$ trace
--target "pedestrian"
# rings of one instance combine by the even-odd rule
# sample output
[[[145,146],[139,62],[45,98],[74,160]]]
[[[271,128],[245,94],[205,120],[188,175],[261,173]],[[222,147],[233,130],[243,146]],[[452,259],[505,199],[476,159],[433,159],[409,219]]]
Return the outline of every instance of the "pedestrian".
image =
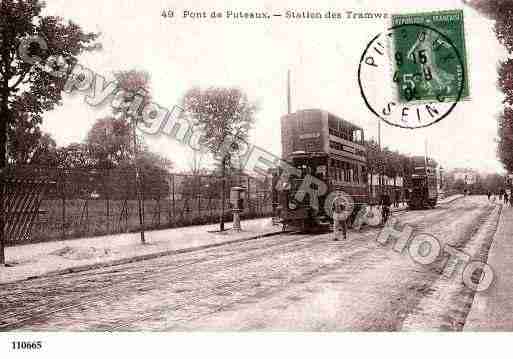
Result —
[[[345,204],[335,201],[334,205],[333,220],[333,227],[334,241],[338,241],[340,236],[342,235],[344,240],[348,239],[347,238],[347,225],[346,221]]]
[[[394,205],[396,208],[399,207],[399,192],[396,190],[395,192]]]
[[[502,201],[504,191],[502,188],[499,192],[499,201]]]
[[[504,194],[504,204],[507,205],[508,203],[508,194],[506,191]]]
[[[385,224],[388,219],[390,212],[391,200],[389,195],[386,192],[381,195],[380,203],[382,211],[382,221],[383,225]]]
[[[490,201],[491,193],[491,191],[488,191],[487,193],[488,201]]]

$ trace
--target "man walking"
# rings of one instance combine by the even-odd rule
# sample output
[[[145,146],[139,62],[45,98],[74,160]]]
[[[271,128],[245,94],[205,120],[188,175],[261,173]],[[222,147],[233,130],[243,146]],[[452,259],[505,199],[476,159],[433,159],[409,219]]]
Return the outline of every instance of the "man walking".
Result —
[[[390,212],[391,200],[389,194],[385,192],[381,196],[380,204],[382,208],[382,221],[383,225],[385,224],[388,219]]]
[[[508,197],[509,197],[507,192],[505,192],[504,195],[504,204],[507,205],[508,203]]]
[[[344,240],[348,239],[347,238],[347,225],[346,220],[345,205],[339,201],[334,201],[333,224],[333,229],[334,241],[338,241],[342,234]]]

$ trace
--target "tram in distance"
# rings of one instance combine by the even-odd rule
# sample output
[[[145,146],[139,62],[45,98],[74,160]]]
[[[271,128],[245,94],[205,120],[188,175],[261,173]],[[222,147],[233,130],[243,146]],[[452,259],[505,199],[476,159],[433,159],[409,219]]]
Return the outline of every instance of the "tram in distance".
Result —
[[[407,185],[407,200],[409,208],[413,209],[430,208],[434,208],[436,205],[438,197],[439,175],[437,172],[437,163],[434,159],[422,156],[414,156],[412,159],[412,172]]]
[[[284,189],[279,190],[279,201],[281,209],[281,221],[284,226],[304,230],[330,224],[331,218],[325,209],[325,202],[328,194],[338,190],[347,193],[352,197],[354,204],[353,216],[362,205],[369,203],[367,176],[367,159],[363,129],[326,111],[315,109],[308,109],[285,115],[281,119],[282,155],[287,163],[298,169],[298,173],[290,175]],[[327,191],[319,192],[318,201],[316,208],[312,207],[307,193],[301,202],[296,200],[296,195],[304,179],[309,174],[324,182],[327,187]]]

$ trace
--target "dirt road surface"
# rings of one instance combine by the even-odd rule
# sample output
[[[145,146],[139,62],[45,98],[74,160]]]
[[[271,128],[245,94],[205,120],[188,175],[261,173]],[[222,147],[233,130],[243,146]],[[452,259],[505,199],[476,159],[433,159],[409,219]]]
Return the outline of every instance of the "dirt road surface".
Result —
[[[462,285],[460,276],[442,277],[440,265],[422,265],[413,261],[407,250],[400,254],[392,249],[393,241],[384,246],[376,241],[381,228],[367,228],[359,232],[350,231],[347,241],[333,242],[329,234],[287,234],[97,270],[12,283],[1,287],[0,330],[86,330],[90,331],[155,330],[163,331],[205,330],[381,331],[416,330],[461,330],[472,304],[473,292]],[[493,217],[500,208],[487,201],[486,197],[472,196],[429,210],[406,211],[393,215],[401,225],[409,224],[418,232],[428,233],[436,237],[442,244],[447,243],[459,249],[478,248],[480,256],[489,247],[493,232]],[[486,223],[492,229],[487,235],[475,236]]]

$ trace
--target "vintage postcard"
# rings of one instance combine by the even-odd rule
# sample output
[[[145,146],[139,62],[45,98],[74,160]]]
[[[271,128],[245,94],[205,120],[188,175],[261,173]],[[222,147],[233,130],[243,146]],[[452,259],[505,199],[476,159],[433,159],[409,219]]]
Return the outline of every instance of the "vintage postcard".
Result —
[[[389,342],[368,346],[376,337],[360,337],[363,332],[413,332],[411,350],[418,352],[426,332],[513,332],[513,57],[513,2],[492,0],[359,0],[306,2],[158,1],[0,0],[0,323],[1,353],[67,357],[72,349],[83,355],[154,355],[143,350],[175,348],[174,356],[230,355],[271,356],[314,356],[304,345],[330,340],[326,332],[334,334],[329,354],[353,345],[345,354],[370,350],[369,355],[382,355],[382,348],[402,346],[400,334],[393,334]],[[467,355],[488,355],[475,347],[470,338]],[[273,351],[276,344],[287,351]]]

